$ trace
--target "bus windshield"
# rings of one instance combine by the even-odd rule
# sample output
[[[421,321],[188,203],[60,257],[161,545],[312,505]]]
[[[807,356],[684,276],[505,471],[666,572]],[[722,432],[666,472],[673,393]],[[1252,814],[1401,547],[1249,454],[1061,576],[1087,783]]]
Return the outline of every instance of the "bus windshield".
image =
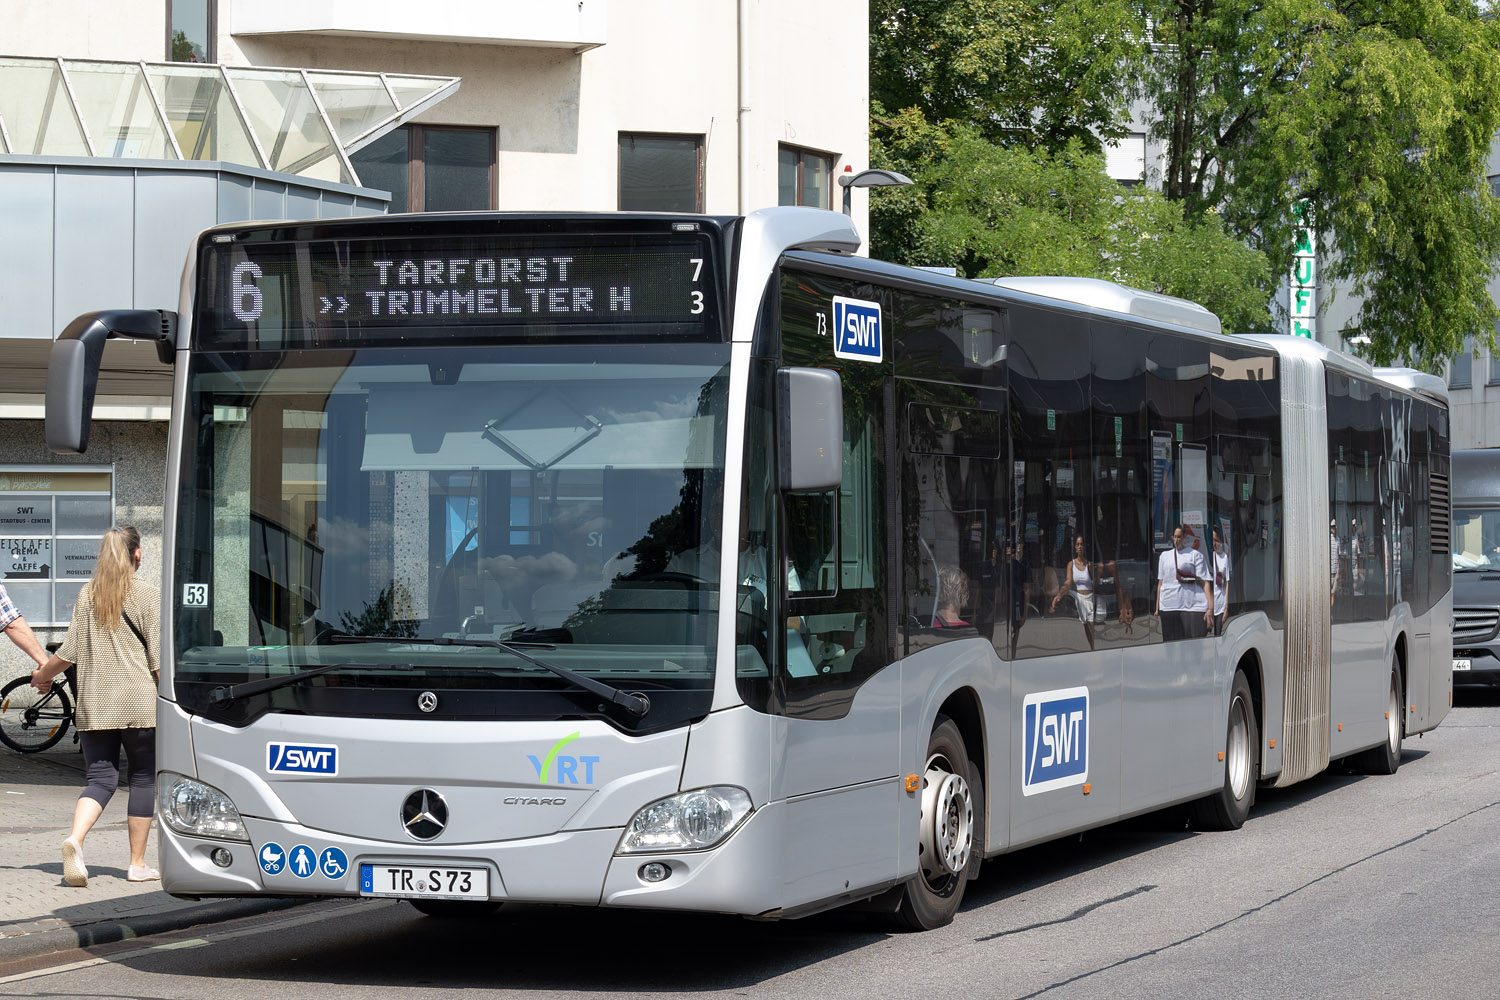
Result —
[[[1452,537],[1452,565],[1455,572],[1491,570],[1500,569],[1500,507],[1466,507],[1454,506],[1452,513],[1453,526]]]
[[[719,344],[591,345],[581,365],[578,346],[487,346],[196,353],[191,364],[178,521],[175,594],[175,689],[183,707],[237,724],[273,710],[368,716],[410,716],[419,694],[435,694],[439,715],[456,718],[552,718],[597,714],[624,726],[656,728],[706,713],[712,688],[721,506],[728,348]],[[619,689],[647,693],[653,709],[642,721],[613,713],[549,670],[484,644],[436,645],[436,638],[496,640]],[[245,699],[213,699],[213,689],[330,664],[349,665]]]

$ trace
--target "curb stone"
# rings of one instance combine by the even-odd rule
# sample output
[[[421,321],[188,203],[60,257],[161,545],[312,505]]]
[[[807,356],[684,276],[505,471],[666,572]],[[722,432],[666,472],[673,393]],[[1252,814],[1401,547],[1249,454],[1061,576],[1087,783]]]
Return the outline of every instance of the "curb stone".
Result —
[[[302,905],[314,899],[295,897],[217,900],[154,913],[147,913],[120,919],[103,919],[47,928],[49,920],[45,918],[8,928],[0,938],[0,963],[149,936],[201,924],[222,922]]]

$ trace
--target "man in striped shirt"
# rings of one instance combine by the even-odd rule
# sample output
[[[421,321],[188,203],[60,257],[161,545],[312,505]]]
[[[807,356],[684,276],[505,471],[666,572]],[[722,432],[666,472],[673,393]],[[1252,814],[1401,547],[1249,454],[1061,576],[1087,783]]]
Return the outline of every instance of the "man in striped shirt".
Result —
[[[0,628],[16,645],[39,665],[44,664],[48,658],[34,633],[9,597],[3,585],[0,585]]]

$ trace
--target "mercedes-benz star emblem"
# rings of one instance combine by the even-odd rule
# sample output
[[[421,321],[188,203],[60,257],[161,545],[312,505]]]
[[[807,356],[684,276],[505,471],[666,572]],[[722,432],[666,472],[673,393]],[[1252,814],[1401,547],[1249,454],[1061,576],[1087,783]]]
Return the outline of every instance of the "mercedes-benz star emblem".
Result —
[[[409,835],[418,840],[431,840],[437,837],[445,830],[448,820],[448,810],[445,800],[438,792],[428,789],[418,789],[407,796],[401,807],[401,817],[404,828]]]
[[[417,700],[418,708],[425,713],[431,713],[436,709],[438,702],[436,694],[430,691],[424,691],[419,696]]]

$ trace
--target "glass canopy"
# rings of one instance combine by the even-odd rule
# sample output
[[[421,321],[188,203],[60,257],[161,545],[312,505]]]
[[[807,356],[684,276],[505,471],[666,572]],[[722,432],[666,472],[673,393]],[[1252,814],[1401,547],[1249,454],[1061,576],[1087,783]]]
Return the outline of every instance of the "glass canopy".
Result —
[[[0,56],[0,153],[40,155],[225,161],[340,183],[360,184],[348,155],[457,91],[461,79],[454,77],[176,63],[121,62]]]

